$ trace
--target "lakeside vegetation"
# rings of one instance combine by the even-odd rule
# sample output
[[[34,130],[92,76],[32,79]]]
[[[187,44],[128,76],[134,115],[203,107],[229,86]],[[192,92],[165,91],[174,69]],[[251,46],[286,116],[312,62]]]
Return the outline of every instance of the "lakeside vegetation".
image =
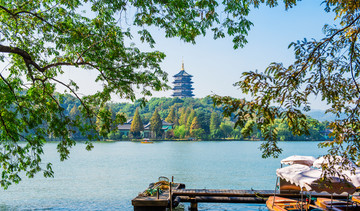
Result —
[[[101,130],[101,120],[97,117],[96,122],[99,135],[104,139],[119,140],[127,140],[142,137],[140,132],[144,130],[144,126],[151,122],[150,130],[157,135],[150,137],[156,139],[182,139],[213,140],[234,139],[241,140],[245,139],[250,140],[261,140],[262,136],[261,131],[257,129],[256,121],[248,121],[244,127],[235,127],[235,119],[232,117],[224,117],[222,107],[218,106],[214,107],[213,101],[210,97],[200,98],[152,98],[141,108],[142,101],[136,101],[133,103],[112,103],[102,108],[104,114],[108,112],[112,119],[109,134]],[[326,128],[330,124],[326,121],[319,121],[308,116],[306,121],[309,127],[309,134],[300,136],[292,134],[287,123],[276,118],[274,126],[278,132],[278,140],[282,141],[317,140],[326,140],[329,132]],[[78,114],[79,116],[78,107],[80,103],[70,95],[66,95],[63,105],[71,119],[75,119]],[[137,125],[131,128],[130,135],[126,135],[121,131],[117,129],[117,125],[116,116],[125,116],[127,120],[136,119]],[[174,123],[172,129],[165,131],[160,131],[161,125],[161,119],[169,123]],[[74,128],[73,138],[80,139],[84,137]],[[121,120],[124,124],[125,119]],[[138,109],[138,115],[135,114]]]

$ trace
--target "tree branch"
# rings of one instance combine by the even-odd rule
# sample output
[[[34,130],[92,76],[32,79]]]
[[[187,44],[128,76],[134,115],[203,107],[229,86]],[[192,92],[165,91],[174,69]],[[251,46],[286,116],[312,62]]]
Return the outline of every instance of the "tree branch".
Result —
[[[76,63],[68,62],[60,62],[56,63],[50,64],[42,68],[44,71],[50,68],[60,66],[70,66],[83,65],[87,65],[92,67],[96,69],[97,69],[99,68],[95,65],[88,62],[74,62]]]
[[[9,130],[4,119],[3,118],[2,114],[1,116],[1,111],[0,113],[0,118],[2,125],[3,125],[6,132],[11,139],[15,142],[16,142],[16,140],[13,136],[11,132],[9,132]]]
[[[0,52],[5,53],[13,53],[18,55],[21,56],[24,60],[26,64],[30,64],[32,65],[41,72],[44,72],[43,68],[40,67],[37,63],[33,61],[29,53],[17,47],[15,47],[5,46],[0,44]]]
[[[88,118],[90,121],[91,125],[95,125],[94,124],[92,121],[91,117],[91,113],[92,113],[85,103],[83,101],[71,87],[63,82],[58,80],[54,78],[49,78],[52,80],[62,85],[71,91],[84,107],[86,111],[87,112],[89,117]]]
[[[83,61],[82,56],[91,48],[99,43],[100,43],[106,40],[110,33],[110,31],[104,38],[96,42],[89,46],[86,50],[81,53],[76,61],[77,64],[79,61],[79,59],[82,63]]]
[[[354,74],[353,65],[352,66],[354,54],[355,49],[355,45],[357,38],[357,34],[358,36],[359,32],[357,32],[354,37],[354,41],[353,41],[351,46],[350,49],[351,52],[350,57],[350,67],[352,79],[356,86],[357,90],[357,91],[360,95],[360,89],[358,84],[355,78]]]
[[[30,124],[27,120],[23,113],[23,111],[21,111],[23,109],[27,109],[29,108],[20,105],[19,97],[16,95],[15,91],[8,81],[1,75],[3,74],[0,74],[0,77],[8,87],[10,90],[16,101],[16,105],[20,108],[21,108],[20,110],[21,112],[22,117],[23,115],[23,119],[27,125],[31,125]]]
[[[27,65],[31,65],[33,66],[38,70],[43,73],[48,69],[53,67],[62,66],[70,66],[83,65],[87,65],[97,69],[99,68],[95,65],[88,62],[74,62],[76,63],[68,62],[60,62],[47,65],[44,67],[43,68],[38,65],[37,63],[32,60],[32,58],[29,53],[17,47],[15,47],[5,46],[0,44],[0,52],[5,53],[13,53],[18,55],[22,57],[28,68],[31,73],[31,70],[29,66]],[[31,79],[35,80],[34,78]]]
[[[48,21],[38,15],[38,14],[30,12],[31,11],[21,11],[14,13],[8,9],[2,6],[0,6],[0,8],[4,10],[8,13],[15,18],[17,18],[19,14],[26,13],[24,14],[29,14],[35,17],[44,22],[50,26],[62,32],[64,32],[64,31],[48,22]]]
[[[323,41],[319,43],[318,44],[311,52],[309,56],[308,55],[307,60],[306,62],[300,70],[301,71],[299,71],[295,73],[295,77],[297,77],[301,72],[305,71],[305,70],[311,59],[317,50],[325,43],[333,39],[336,35],[345,30],[351,26],[358,20],[360,19],[360,15],[359,15],[351,22],[346,26],[344,28],[340,29],[337,31],[332,35]]]

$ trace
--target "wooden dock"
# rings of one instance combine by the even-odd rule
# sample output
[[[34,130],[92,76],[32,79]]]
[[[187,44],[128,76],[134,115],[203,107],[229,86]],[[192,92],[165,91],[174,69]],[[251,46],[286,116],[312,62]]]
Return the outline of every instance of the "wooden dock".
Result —
[[[134,211],[164,211],[168,208],[176,207],[181,202],[186,202],[191,203],[190,210],[197,210],[198,203],[254,203],[261,204],[266,203],[267,198],[274,195],[274,190],[239,190],[217,189],[185,189],[185,185],[180,183],[171,183],[172,190],[166,190],[160,194],[153,196],[142,196],[141,194],[132,200],[132,204],[134,207]],[[275,195],[288,198],[300,199],[302,194],[296,193],[282,193],[276,192]],[[331,197],[331,195],[326,193],[318,193],[314,192],[310,194],[313,197]],[[346,199],[348,194],[343,194],[339,195],[335,194],[333,196],[334,199]],[[151,183],[149,187],[151,187]]]
[[[165,190],[161,193],[160,194],[156,193],[156,195],[152,196],[144,196],[144,192],[140,194],[132,200],[132,204],[134,207],[134,211],[164,211],[169,207],[177,207],[180,202],[180,197],[174,197],[172,193],[172,191],[173,191],[186,188],[185,187],[185,185],[181,183],[171,183],[171,189]],[[149,188],[153,188],[154,184],[153,183],[149,185]]]

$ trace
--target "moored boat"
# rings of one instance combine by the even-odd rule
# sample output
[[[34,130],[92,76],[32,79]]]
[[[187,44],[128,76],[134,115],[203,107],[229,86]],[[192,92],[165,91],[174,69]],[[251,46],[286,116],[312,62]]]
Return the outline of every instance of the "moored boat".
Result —
[[[334,200],[327,198],[317,198],[316,202],[315,200],[315,205],[326,210],[331,210],[338,211],[347,210],[349,211],[360,210],[360,207],[358,207],[351,202],[350,201]]]
[[[275,196],[270,196],[266,202],[266,204],[267,208],[271,211],[288,211],[293,210],[291,211],[298,210],[308,210],[309,208],[309,204],[307,203],[300,202],[297,200],[286,198]]]
[[[154,142],[152,141],[141,141],[142,144],[152,144]]]
[[[354,196],[352,196],[352,201],[360,205],[360,196],[358,195]]]
[[[140,142],[144,144],[150,144],[154,142],[150,140],[151,139],[145,138]]]

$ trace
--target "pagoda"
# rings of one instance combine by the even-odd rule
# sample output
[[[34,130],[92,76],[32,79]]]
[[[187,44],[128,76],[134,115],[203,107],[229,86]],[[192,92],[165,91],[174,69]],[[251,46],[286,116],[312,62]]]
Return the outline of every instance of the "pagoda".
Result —
[[[192,87],[192,83],[191,79],[193,76],[187,73],[184,69],[184,63],[182,63],[182,68],[180,72],[173,76],[175,80],[173,81],[174,86],[172,90],[174,91],[172,95],[174,97],[185,98],[189,97],[193,97],[194,95],[192,92],[193,88]]]

